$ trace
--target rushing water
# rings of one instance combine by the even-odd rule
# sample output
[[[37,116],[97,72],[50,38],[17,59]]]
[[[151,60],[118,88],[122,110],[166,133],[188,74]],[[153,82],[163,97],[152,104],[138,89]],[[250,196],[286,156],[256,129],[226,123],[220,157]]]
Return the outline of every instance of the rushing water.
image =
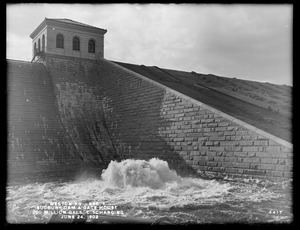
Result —
[[[145,218],[154,220],[160,217],[167,216],[177,224],[200,223],[287,223],[293,221],[291,191],[291,181],[279,182],[272,182],[257,180],[206,180],[198,178],[182,178],[174,170],[170,170],[167,162],[154,158],[148,161],[140,160],[125,160],[119,163],[112,161],[99,178],[89,178],[86,174],[74,180],[64,180],[63,178],[49,182],[20,183],[7,186],[7,222],[12,223],[47,223],[52,214],[39,214],[35,212],[37,206],[48,204],[52,202],[80,202],[84,204],[91,202],[98,202],[110,205],[117,206],[121,216]]]

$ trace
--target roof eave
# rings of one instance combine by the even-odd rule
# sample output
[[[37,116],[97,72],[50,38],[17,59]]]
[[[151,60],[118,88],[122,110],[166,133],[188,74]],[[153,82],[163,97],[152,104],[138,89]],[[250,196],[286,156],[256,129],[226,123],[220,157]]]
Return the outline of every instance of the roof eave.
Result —
[[[46,17],[41,24],[30,34],[30,38],[34,39],[34,38],[38,33],[40,31],[42,31],[40,30],[46,26]]]
[[[60,21],[53,20],[51,19],[45,18],[46,24],[49,25],[47,24],[67,26],[71,26],[79,28],[85,28],[86,30],[97,31],[102,31],[100,32],[104,35],[107,31],[106,29],[102,29],[97,27],[94,27],[90,26],[92,27],[81,25],[73,24]]]

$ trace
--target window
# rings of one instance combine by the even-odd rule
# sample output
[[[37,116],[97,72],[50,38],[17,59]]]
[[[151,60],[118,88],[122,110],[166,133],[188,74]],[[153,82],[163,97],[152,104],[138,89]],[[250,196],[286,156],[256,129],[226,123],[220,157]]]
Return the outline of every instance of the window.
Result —
[[[42,40],[42,51],[45,51],[45,35],[43,33]]]
[[[81,51],[80,50],[80,41],[78,37],[74,37],[73,40],[73,50]]]
[[[37,46],[35,41],[34,46],[34,56],[37,52]]]
[[[64,48],[64,39],[62,35],[60,34],[56,36],[56,47],[59,48]]]
[[[39,48],[41,48],[40,43],[40,37],[38,40],[38,51],[39,53],[41,49]]]
[[[91,39],[90,38],[88,45],[88,52],[91,53],[95,53],[95,41]]]

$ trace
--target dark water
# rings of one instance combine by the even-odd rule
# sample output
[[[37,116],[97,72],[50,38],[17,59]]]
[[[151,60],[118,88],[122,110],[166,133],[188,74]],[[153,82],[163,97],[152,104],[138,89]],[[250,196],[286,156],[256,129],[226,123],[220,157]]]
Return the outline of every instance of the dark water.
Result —
[[[288,223],[293,220],[292,209],[292,181],[274,182],[247,179],[233,180],[206,180],[198,178],[184,178],[177,175],[175,171],[169,169],[167,162],[157,159],[151,159],[150,161],[126,160],[119,163],[111,162],[107,169],[98,178],[81,175],[73,181],[64,176],[37,182],[21,182],[7,185],[7,222],[12,223],[47,223],[52,215],[51,213],[37,213],[37,206],[46,205],[52,202],[64,202],[88,204],[90,202],[98,202],[103,205],[115,207],[115,211],[119,211],[117,215],[127,217],[136,217],[154,220],[167,215],[176,224],[200,223]]]

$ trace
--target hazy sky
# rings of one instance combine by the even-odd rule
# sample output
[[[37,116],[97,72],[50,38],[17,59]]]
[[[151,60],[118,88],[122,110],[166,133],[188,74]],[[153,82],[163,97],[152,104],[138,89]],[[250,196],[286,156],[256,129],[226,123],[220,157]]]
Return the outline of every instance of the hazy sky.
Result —
[[[45,18],[67,18],[108,30],[105,35],[104,46],[104,57],[109,60],[167,68],[236,78],[280,84],[293,85],[292,74],[292,5],[240,5],[230,4],[226,5],[196,4],[65,4],[8,4],[7,9],[7,58],[30,61],[32,57],[31,39],[29,36],[34,30]]]

